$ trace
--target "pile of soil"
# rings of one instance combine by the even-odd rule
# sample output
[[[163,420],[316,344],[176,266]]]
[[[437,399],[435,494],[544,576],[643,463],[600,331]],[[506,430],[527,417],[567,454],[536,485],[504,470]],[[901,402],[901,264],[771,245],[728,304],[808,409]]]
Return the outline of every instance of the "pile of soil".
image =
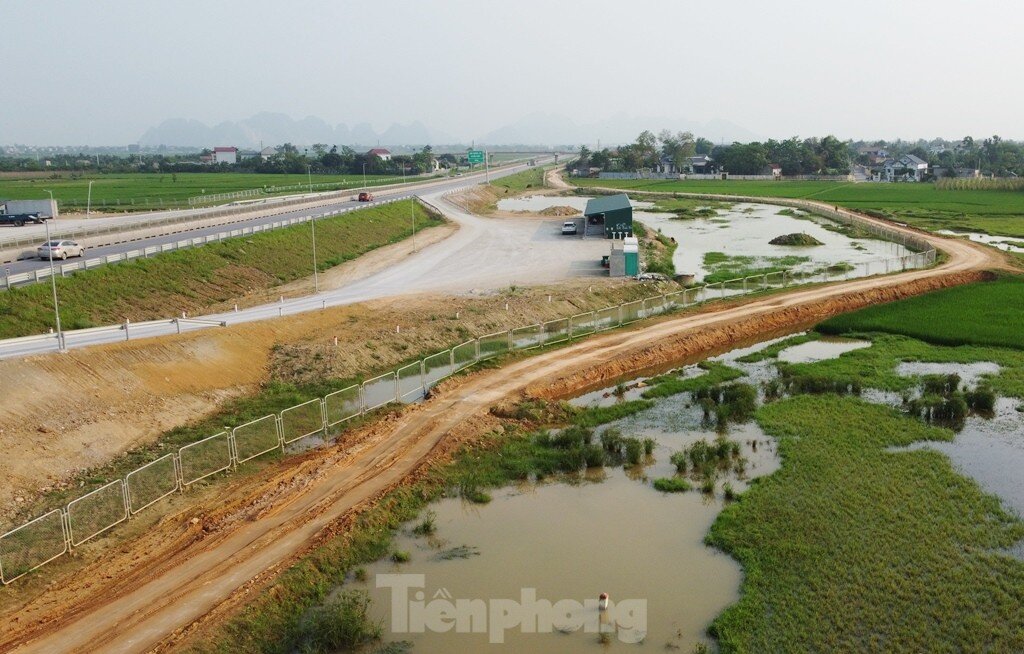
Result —
[[[794,233],[776,237],[768,243],[775,245],[800,246],[819,246],[824,244],[821,241],[805,233]]]
[[[553,206],[542,210],[538,213],[545,216],[555,216],[559,217],[568,216],[574,216],[579,215],[580,212],[575,208],[568,206]]]

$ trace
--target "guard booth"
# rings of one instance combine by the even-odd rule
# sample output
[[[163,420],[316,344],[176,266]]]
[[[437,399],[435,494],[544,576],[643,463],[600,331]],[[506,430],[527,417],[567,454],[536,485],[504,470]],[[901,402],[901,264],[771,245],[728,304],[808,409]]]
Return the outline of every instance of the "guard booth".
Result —
[[[632,207],[626,193],[589,199],[584,212],[585,222],[585,235],[599,234],[603,231],[605,239],[622,239],[633,236],[632,219]]]

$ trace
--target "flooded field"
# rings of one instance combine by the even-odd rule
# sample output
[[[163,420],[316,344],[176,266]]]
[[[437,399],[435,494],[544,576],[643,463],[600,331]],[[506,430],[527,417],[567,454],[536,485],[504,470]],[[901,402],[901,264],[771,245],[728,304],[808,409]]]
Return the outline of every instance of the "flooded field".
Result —
[[[693,394],[686,392],[656,400],[652,407],[595,430],[617,429],[627,436],[654,439],[652,452],[638,466],[610,466],[559,479],[517,484],[495,492],[484,506],[451,497],[430,506],[435,528],[430,534],[415,534],[415,522],[405,526],[395,540],[395,551],[404,553],[400,564],[389,558],[370,565],[356,586],[369,592],[372,617],[383,625],[385,642],[401,643],[415,652],[479,651],[501,641],[512,651],[554,652],[630,651],[638,647],[686,651],[708,641],[706,631],[712,620],[737,599],[743,571],[733,559],[704,544],[706,534],[731,493],[746,490],[751,479],[774,472],[780,465],[775,443],[754,421],[730,423],[724,434],[737,443],[745,465],[739,474],[732,470],[716,478],[713,491],[659,492],[652,481],[678,476],[670,456],[701,441],[713,442],[720,433],[709,424]],[[1024,418],[1016,400],[999,399],[993,416],[970,416],[952,442],[916,444],[946,453],[956,468],[1024,515]],[[834,358],[872,345],[866,340],[823,338],[783,348],[777,356],[751,363],[739,359],[783,340],[775,339],[709,359],[744,372],[738,381],[759,386],[777,377],[775,362],[808,363]],[[912,376],[958,374],[967,389],[1000,370],[995,363],[953,364],[902,362],[896,372]],[[580,407],[606,406],[637,399],[658,380],[641,378],[581,395],[569,402]],[[900,395],[866,390],[863,399],[899,406]],[[683,380],[711,374],[704,368],[692,364],[671,372]],[[609,593],[613,609],[600,611],[596,602],[600,593]]]
[[[675,270],[681,274],[693,274],[698,282],[717,269],[717,265],[709,263],[707,253],[725,253],[738,266],[749,269],[779,266],[794,270],[811,271],[837,266],[844,267],[909,254],[909,250],[900,245],[872,238],[852,238],[837,224],[822,218],[790,210],[784,215],[778,206],[755,204],[738,204],[716,210],[717,215],[711,217],[679,219],[674,214],[651,211],[652,203],[633,201],[635,218],[650,228],[676,240],[679,244],[674,256]],[[554,206],[570,206],[582,212],[590,198],[577,196],[531,196],[500,200],[497,207],[502,210],[538,212]],[[822,245],[806,247],[773,245],[768,242],[779,236],[792,233],[804,233],[820,241]]]
[[[947,230],[937,230],[938,234],[950,236],[966,237],[972,241],[992,246],[1007,252],[1024,253],[1024,240],[1016,239],[1004,236],[994,236],[989,234],[978,232],[966,232]]]

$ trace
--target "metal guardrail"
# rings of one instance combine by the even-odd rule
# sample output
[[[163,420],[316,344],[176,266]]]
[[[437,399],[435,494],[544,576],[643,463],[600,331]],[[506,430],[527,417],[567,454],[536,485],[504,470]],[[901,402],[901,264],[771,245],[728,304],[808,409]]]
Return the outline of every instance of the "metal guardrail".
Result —
[[[289,443],[329,433],[329,429],[387,404],[419,402],[432,385],[475,363],[515,350],[528,350],[603,331],[701,303],[805,283],[824,282],[850,277],[850,273],[781,271],[714,283],[673,292],[481,336],[358,384],[307,401],[184,446],[98,488],[0,536],[0,581],[4,586],[59,557],[175,493],[185,491],[190,485],[275,451],[283,453]],[[935,249],[896,258],[863,264],[865,275],[926,266],[936,261]],[[28,338],[54,338],[48,335]]]
[[[96,257],[73,263],[63,263],[54,266],[54,274],[63,277],[79,271],[91,269],[99,266],[142,258],[148,258],[153,255],[183,249],[189,249],[224,240],[288,227],[307,222],[341,215],[362,209],[389,204],[399,199],[386,199],[336,211],[297,217],[266,224],[224,231],[209,235],[179,240],[175,242],[152,246],[103,257]],[[29,272],[3,276],[0,288],[7,289],[47,281],[51,273],[48,267]]]

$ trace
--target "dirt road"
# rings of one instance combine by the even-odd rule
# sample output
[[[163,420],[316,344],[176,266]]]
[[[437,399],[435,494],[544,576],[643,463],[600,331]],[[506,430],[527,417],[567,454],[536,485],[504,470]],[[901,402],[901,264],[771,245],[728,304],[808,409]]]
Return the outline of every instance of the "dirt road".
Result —
[[[63,580],[8,619],[0,650],[23,652],[142,652],[170,644],[178,632],[211,612],[233,604],[307,549],[317,536],[366,500],[413,472],[448,434],[484,416],[494,403],[530,391],[547,395],[564,393],[605,379],[778,329],[802,325],[835,313],[982,278],[983,270],[1004,266],[1002,258],[993,251],[969,242],[924,236],[948,254],[948,260],[937,268],[793,291],[646,324],[630,330],[606,334],[457,381],[429,402],[410,408],[375,441],[356,456],[324,468],[262,512],[245,511],[246,519],[229,521],[204,537],[197,537],[163,551],[153,542],[161,533],[150,533],[142,547],[127,543],[105,561],[110,578]],[[180,526],[168,521],[164,540],[177,543],[181,540]],[[277,493],[277,479],[255,493]]]

